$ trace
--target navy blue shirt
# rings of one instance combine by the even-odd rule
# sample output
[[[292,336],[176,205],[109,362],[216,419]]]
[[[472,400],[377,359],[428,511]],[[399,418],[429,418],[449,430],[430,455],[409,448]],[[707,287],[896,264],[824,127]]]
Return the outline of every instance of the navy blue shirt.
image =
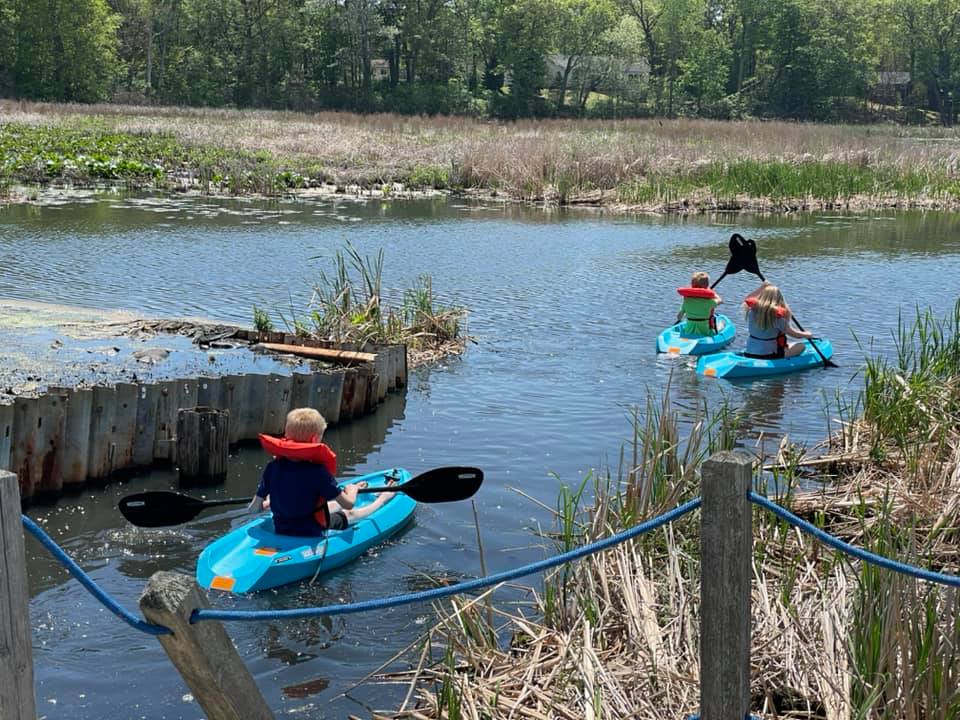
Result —
[[[296,461],[278,457],[266,465],[256,492],[257,497],[265,498],[269,495],[275,530],[278,534],[304,536],[322,536],[325,532],[314,519],[314,510],[320,500],[326,501],[335,499],[341,492],[334,478],[323,465],[304,461]]]

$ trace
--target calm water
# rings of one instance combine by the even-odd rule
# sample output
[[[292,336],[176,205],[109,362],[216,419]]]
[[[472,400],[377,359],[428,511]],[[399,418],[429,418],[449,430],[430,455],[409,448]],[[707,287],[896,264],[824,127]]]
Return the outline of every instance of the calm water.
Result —
[[[899,312],[912,313],[916,303],[941,315],[951,308],[958,291],[952,272],[960,247],[957,216],[942,214],[721,219],[627,218],[426,201],[394,203],[255,202],[113,197],[0,209],[0,297],[169,316],[202,316],[250,324],[253,304],[285,313],[306,307],[313,281],[348,240],[365,254],[385,253],[384,283],[391,291],[410,286],[420,273],[430,273],[442,302],[470,307],[469,333],[477,340],[463,358],[412,374],[406,395],[394,395],[376,416],[330,431],[346,477],[397,464],[416,472],[439,465],[468,464],[484,468],[487,481],[475,500],[489,571],[503,570],[550,553],[534,539],[533,529],[550,523],[549,513],[518,491],[553,506],[559,482],[577,483],[590,469],[615,465],[630,430],[628,410],[671,384],[671,398],[689,422],[725,399],[744,413],[743,446],[773,450],[782,433],[811,446],[825,436],[833,398],[857,394],[863,345],[888,353]],[[38,706],[45,718],[199,718],[203,715],[154,639],[130,629],[101,607],[32,541],[28,541]],[[729,257],[726,242],[733,230],[758,239],[760,269],[782,288],[804,326],[833,340],[840,368],[739,385],[696,377],[689,364],[654,354],[654,336],[673,319],[678,305],[675,289],[697,268],[718,276]],[[248,667],[277,714],[301,717],[342,717],[396,706],[404,689],[354,684],[416,639],[432,621],[431,607],[416,606],[321,621],[227,625]],[[141,489],[174,487],[175,476],[161,471],[30,511],[101,585],[133,611],[147,577],[161,568],[191,573],[202,546],[240,520],[231,512],[210,512],[184,527],[147,531],[129,527],[114,509],[119,497]],[[260,609],[321,605],[379,597],[429,586],[426,575],[475,576],[481,572],[471,505],[419,506],[415,523],[394,542],[320,582],[240,598],[214,597],[217,607]],[[233,455],[228,481],[208,493],[225,497],[252,493],[265,457],[252,448]],[[756,285],[756,278],[740,273],[717,287],[736,319],[735,303]]]

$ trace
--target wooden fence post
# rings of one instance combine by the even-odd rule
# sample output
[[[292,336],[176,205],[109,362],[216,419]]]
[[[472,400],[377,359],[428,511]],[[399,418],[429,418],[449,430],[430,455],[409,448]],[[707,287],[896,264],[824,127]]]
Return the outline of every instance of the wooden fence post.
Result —
[[[37,717],[33,677],[32,644],[25,551],[18,480],[15,474],[0,470],[0,564],[2,580],[0,584],[0,718],[7,720],[33,720]]]
[[[174,633],[158,636],[159,641],[189,687],[209,720],[264,720],[273,718],[273,714],[221,623],[216,621],[205,621],[190,625],[192,610],[210,607],[207,598],[193,578],[179,573],[161,571],[152,575],[138,603],[147,621],[169,627]]]
[[[700,718],[704,720],[741,720],[749,716],[750,702],[751,581],[752,577],[752,511],[747,495],[752,482],[752,458],[744,453],[721,452],[708,459],[702,467],[701,543]]]

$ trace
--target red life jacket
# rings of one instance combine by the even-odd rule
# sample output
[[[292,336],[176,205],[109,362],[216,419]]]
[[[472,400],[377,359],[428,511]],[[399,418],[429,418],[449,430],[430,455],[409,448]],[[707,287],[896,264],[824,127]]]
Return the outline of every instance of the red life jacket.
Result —
[[[751,335],[753,339],[764,341],[776,340],[778,349],[785,349],[788,343],[786,334],[779,330],[775,337],[759,337]],[[788,310],[782,306],[775,306],[775,312],[778,318],[786,317]],[[744,300],[744,303],[748,308],[753,309],[757,301],[757,297],[749,297]]]
[[[716,293],[711,288],[689,287],[677,288],[677,292],[684,297],[689,297],[705,299],[712,299],[718,297]]]
[[[263,449],[275,457],[299,461],[311,462],[322,465],[335,477],[337,468],[336,455],[329,447],[323,443],[300,442],[259,433],[258,438]],[[330,516],[326,498],[319,498],[314,511],[314,519],[321,528],[325,530],[330,527]]]

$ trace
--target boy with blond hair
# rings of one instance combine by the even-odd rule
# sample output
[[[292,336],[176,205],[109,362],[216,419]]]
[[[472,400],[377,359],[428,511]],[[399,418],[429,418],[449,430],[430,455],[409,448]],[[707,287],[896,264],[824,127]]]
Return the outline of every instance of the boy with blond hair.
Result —
[[[702,337],[716,334],[716,321],[714,315],[715,309],[722,301],[719,295],[709,288],[709,277],[707,273],[699,271],[692,273],[690,287],[678,288],[678,292],[683,298],[682,304],[677,316],[678,323],[686,316],[686,322],[681,331],[681,337]]]
[[[264,469],[258,488],[248,507],[250,513],[268,509],[273,511],[274,530],[279,534],[299,536],[323,536],[327,530],[344,530],[348,524],[368,515],[386,503],[395,494],[390,492],[379,493],[372,502],[355,509],[357,490],[367,485],[347,483],[341,490],[333,476],[336,469],[336,455],[321,441],[326,428],[326,421],[317,410],[310,408],[298,408],[288,412],[283,439],[264,435],[259,436],[262,446],[275,457]]]

